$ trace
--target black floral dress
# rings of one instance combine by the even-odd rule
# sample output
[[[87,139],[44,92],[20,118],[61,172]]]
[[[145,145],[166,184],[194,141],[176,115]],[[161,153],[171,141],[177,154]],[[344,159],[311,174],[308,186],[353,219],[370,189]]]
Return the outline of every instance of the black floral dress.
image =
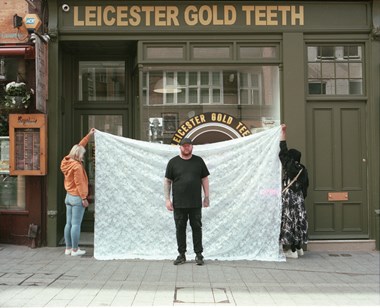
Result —
[[[296,150],[288,150],[286,141],[280,141],[280,152],[279,156],[283,167],[283,188],[285,188],[297,175],[302,168],[302,170],[297,179],[291,186],[282,193],[282,216],[281,225],[280,240],[283,245],[287,245],[299,247],[308,242],[308,226],[307,215],[305,205],[305,199],[307,195],[308,181],[308,175],[305,166],[299,163],[301,155],[301,153]]]

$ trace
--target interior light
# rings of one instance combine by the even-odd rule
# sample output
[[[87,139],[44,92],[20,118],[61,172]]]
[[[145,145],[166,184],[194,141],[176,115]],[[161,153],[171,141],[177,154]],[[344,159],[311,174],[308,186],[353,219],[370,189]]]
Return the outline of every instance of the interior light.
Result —
[[[180,84],[177,83],[175,79],[169,77],[165,77],[160,79],[156,82],[156,83],[153,90],[155,93],[159,93],[163,94],[165,93],[169,93],[173,94],[174,93],[178,93],[182,92]]]

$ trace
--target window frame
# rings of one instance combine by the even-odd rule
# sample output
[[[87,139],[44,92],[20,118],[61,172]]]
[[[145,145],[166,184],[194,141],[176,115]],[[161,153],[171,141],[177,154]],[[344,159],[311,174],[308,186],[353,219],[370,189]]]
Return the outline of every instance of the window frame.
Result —
[[[338,42],[333,44],[320,43],[316,42],[308,42],[305,46],[306,61],[305,70],[306,81],[305,88],[306,96],[310,98],[317,97],[352,97],[366,97],[366,63],[365,58],[366,46],[364,42],[346,42],[342,43]],[[350,72],[350,66],[353,64],[360,64],[360,71],[361,77],[351,77],[355,74]],[[339,76],[339,72],[337,73],[338,64],[347,64],[347,77]],[[325,57],[321,55],[321,49],[330,47],[333,49],[334,56]],[[310,89],[311,89],[310,85],[321,83],[321,93],[311,93]],[[329,65],[333,65],[332,76],[324,75],[323,66]],[[313,64],[318,64],[319,68],[316,72],[320,75],[318,77],[310,73],[311,65]],[[361,82],[360,93],[352,93],[351,90],[358,87],[350,86],[350,84]],[[343,80],[347,81],[346,93],[341,93],[339,89]],[[346,54],[346,50],[354,47],[358,50],[356,54],[352,56]],[[315,48],[317,51],[314,59],[310,60],[309,48]],[[329,93],[328,86],[333,81],[333,93]],[[339,48],[341,48],[340,52],[341,56],[339,58]]]

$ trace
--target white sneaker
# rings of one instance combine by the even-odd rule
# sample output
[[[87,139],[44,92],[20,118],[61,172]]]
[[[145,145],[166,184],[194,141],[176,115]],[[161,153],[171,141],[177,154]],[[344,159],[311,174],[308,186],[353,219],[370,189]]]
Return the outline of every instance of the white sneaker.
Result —
[[[65,250],[65,255],[71,255],[72,249],[70,248],[68,249],[67,247]]]
[[[287,258],[291,258],[296,259],[298,258],[298,255],[296,251],[293,252],[290,248],[288,251],[285,251],[285,255]]]
[[[304,254],[304,252],[302,248],[301,249],[297,249],[297,252],[298,256],[303,256]]]
[[[71,255],[72,256],[81,256],[85,254],[87,252],[83,250],[79,250],[81,249],[79,247],[77,251],[72,250]]]

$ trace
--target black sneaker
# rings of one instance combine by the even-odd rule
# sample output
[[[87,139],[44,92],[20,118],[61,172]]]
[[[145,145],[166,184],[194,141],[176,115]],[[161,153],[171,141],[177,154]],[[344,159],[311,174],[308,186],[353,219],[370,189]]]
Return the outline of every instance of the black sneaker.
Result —
[[[201,253],[197,253],[196,256],[195,260],[197,265],[202,265],[204,264],[204,260],[203,260],[204,258],[202,254]]]
[[[178,265],[183,264],[187,261],[186,260],[185,254],[180,254],[180,256],[179,254],[177,258],[173,263],[174,265]]]

